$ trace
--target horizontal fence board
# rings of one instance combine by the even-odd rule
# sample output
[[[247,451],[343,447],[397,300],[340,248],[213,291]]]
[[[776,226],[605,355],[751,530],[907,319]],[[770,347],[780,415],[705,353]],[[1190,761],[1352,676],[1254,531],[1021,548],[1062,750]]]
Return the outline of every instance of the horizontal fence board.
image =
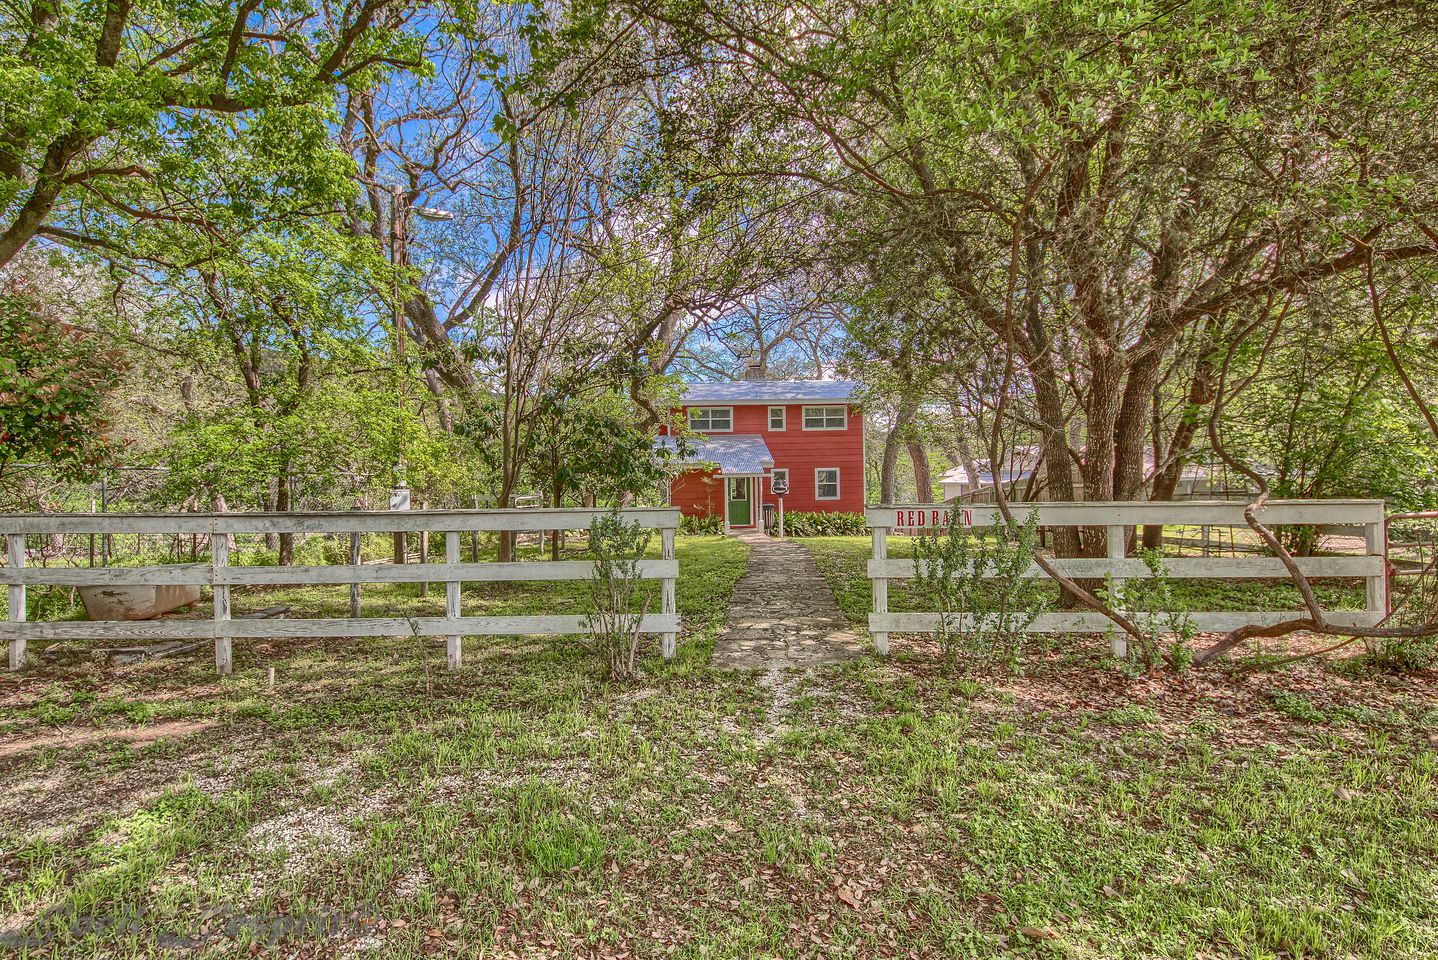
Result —
[[[1164,560],[1163,569],[1172,579],[1229,579],[1286,578],[1289,573],[1278,558],[1263,557],[1173,558]],[[1148,566],[1140,559],[1111,560],[1104,558],[1082,558],[1078,559],[1054,559],[1050,562],[1064,575],[1077,578],[1101,578],[1108,574],[1121,579],[1145,579],[1154,576]],[[1294,557],[1301,572],[1310,577],[1343,577],[1356,578],[1381,575],[1385,566],[1381,556]],[[921,562],[913,559],[871,559],[868,563],[869,578],[910,579],[916,576]],[[1036,564],[1032,564],[1023,575],[1027,578],[1040,578],[1049,576]],[[984,575],[991,578],[995,575],[991,567]]]
[[[1247,527],[1243,514],[1246,503],[1231,501],[1174,501],[1170,502],[1098,501],[1092,502],[1013,502],[1008,505],[1016,519],[1023,519],[1032,509],[1038,512],[1040,526],[1089,526],[1162,524],[1205,525]],[[1269,502],[1257,515],[1264,524],[1332,524],[1349,525],[1383,522],[1384,506],[1382,500],[1285,500]],[[897,517],[900,512],[914,511],[930,515],[935,511],[949,509],[947,504],[898,504],[890,506],[869,506],[865,512],[869,527],[904,529],[905,523]],[[996,508],[979,504],[963,504],[962,508],[972,512],[972,525],[977,528],[992,526]]]
[[[208,563],[184,563],[182,564],[127,567],[27,567],[16,569],[0,568],[0,584],[20,583],[34,585],[79,586],[127,586],[192,584],[203,585],[210,583],[212,566]]]
[[[31,640],[146,640],[236,638],[372,637],[441,636],[572,635],[587,633],[587,617],[582,615],[540,615],[530,616],[392,618],[266,619],[136,621],[70,621],[18,624],[0,623],[0,640],[22,635]],[[645,614],[639,626],[642,634],[670,634],[679,630],[678,614]]]
[[[216,582],[235,586],[260,585],[439,582],[451,581],[468,582],[557,581],[587,580],[594,572],[593,561],[526,561],[522,562],[329,565],[298,567],[228,567],[217,573]],[[637,572],[640,578],[653,579],[678,576],[677,560],[652,559],[637,561]]]
[[[217,534],[436,532],[574,530],[588,529],[595,519],[608,515],[609,511],[579,508],[555,509],[428,511],[350,511],[300,513],[86,514],[0,514],[0,533],[47,534]],[[679,510],[671,508],[639,508],[622,511],[623,519],[656,529],[678,528]]]
[[[186,584],[247,586],[258,585],[311,585],[363,583],[564,581],[589,579],[595,567],[591,561],[538,561],[509,563],[417,564],[367,564],[355,565],[227,567],[214,572],[210,564],[182,564],[136,567],[89,568],[77,567],[50,567],[0,568],[0,585],[15,584],[71,586],[121,586]],[[637,574],[644,580],[678,576],[677,560],[639,560]]]
[[[1098,633],[1119,629],[1103,615],[1093,611],[1042,612],[1027,629],[1028,633]],[[1248,624],[1268,625],[1303,616],[1303,610],[1288,611],[1226,612],[1197,612],[1188,614],[1197,630],[1205,632],[1225,632]],[[894,633],[935,633],[939,622],[939,613],[870,613],[869,628],[871,632]],[[1372,626],[1381,619],[1381,614],[1370,611],[1339,611],[1326,614],[1328,621],[1337,626]],[[957,615],[949,621],[958,629],[967,629],[971,621],[968,616]],[[1130,620],[1142,620],[1140,615],[1129,613]]]

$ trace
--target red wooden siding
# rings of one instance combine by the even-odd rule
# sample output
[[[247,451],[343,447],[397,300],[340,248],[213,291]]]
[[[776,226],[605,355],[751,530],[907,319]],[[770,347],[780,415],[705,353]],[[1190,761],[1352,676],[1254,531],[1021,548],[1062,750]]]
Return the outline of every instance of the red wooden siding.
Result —
[[[682,516],[721,516],[724,504],[724,484],[713,470],[695,470],[678,475],[671,484],[670,505],[680,509]]]
[[[762,436],[774,457],[774,469],[788,469],[790,489],[784,500],[786,511],[838,512],[863,512],[865,497],[862,412],[857,406],[844,404],[786,404],[786,430],[769,430],[769,403],[747,404],[705,404],[701,406],[733,406],[734,434],[756,434]],[[722,514],[724,489],[711,472],[693,471],[674,479],[670,503],[686,514]],[[848,405],[847,427],[842,430],[803,430],[803,406],[829,406]],[[837,468],[840,472],[840,498],[836,500],[817,500],[815,476],[816,468]],[[760,503],[776,503],[767,478],[759,480]]]

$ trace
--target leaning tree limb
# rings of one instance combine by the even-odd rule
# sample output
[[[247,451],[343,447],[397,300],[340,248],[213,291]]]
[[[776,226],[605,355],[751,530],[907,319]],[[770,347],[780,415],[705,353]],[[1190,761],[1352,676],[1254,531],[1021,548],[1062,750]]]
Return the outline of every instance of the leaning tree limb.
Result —
[[[1236,628],[1194,657],[1195,666],[1208,663],[1253,639],[1281,637],[1300,632],[1357,639],[1414,639],[1438,636],[1438,623],[1429,623],[1411,627],[1384,627],[1391,614],[1386,615],[1373,627],[1341,626],[1331,624],[1318,601],[1311,582],[1271,529],[1258,517],[1270,495],[1269,484],[1260,473],[1231,455],[1221,440],[1218,424],[1225,407],[1238,391],[1226,392],[1225,388],[1238,341],[1234,341],[1227,353],[1219,373],[1219,382],[1207,427],[1211,448],[1227,466],[1254,482],[1258,493],[1243,510],[1243,519],[1280,561],[1303,599],[1306,614],[1267,625],[1248,624]],[[1274,339],[1270,338],[1258,360],[1261,366]],[[1318,655],[1322,650],[1285,660],[1289,662]]]

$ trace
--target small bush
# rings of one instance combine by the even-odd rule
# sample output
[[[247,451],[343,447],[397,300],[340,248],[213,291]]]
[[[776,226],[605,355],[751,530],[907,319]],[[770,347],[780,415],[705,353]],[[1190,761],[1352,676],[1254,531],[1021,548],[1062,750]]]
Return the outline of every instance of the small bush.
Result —
[[[861,513],[836,512],[832,513],[797,511],[785,511],[785,535],[795,537],[848,536],[864,535],[868,533],[866,517]]]
[[[1365,652],[1360,655],[1336,661],[1333,668],[1337,673],[1355,676],[1365,676],[1382,673],[1399,674],[1428,670],[1438,663],[1438,649],[1433,638],[1395,638],[1371,639],[1365,642]]]
[[[1139,649],[1144,663],[1150,670],[1163,660],[1174,673],[1182,672],[1191,666],[1194,656],[1191,644],[1197,632],[1194,622],[1177,592],[1159,550],[1140,550],[1138,555],[1149,569],[1150,577],[1141,581],[1130,581],[1122,592],[1117,589],[1112,576],[1107,577],[1103,594],[1112,608],[1124,610],[1145,633]],[[1160,639],[1167,634],[1176,638],[1165,653]]]
[[[718,535],[722,533],[722,519],[716,515],[686,515],[681,518],[679,532],[684,535],[694,536],[701,535]]]
[[[1027,628],[1032,624],[1042,606],[1044,588],[1040,579],[1024,577],[1038,546],[1037,514],[1032,512],[1021,522],[1010,522],[995,513],[991,538],[979,538],[968,528],[958,524],[959,511],[954,511],[948,531],[922,535],[915,541],[917,562],[916,591],[939,616],[936,638],[948,667],[953,670],[961,654],[967,654],[983,669],[1018,667]]]
[[[595,560],[594,571],[590,579],[588,629],[593,643],[605,653],[610,679],[627,679],[634,676],[642,619],[648,608],[647,600],[637,613],[632,610],[641,583],[638,563],[644,556],[652,534],[638,522],[627,523],[616,509],[594,521],[590,529],[590,550]]]

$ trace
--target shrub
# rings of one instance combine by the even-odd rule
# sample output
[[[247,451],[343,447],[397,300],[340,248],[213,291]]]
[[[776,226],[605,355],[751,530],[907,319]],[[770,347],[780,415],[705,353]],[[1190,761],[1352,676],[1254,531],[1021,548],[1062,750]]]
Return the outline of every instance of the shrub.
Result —
[[[866,535],[868,530],[865,516],[861,513],[836,512],[832,513],[797,511],[785,511],[785,535],[796,537],[843,536]]]
[[[718,535],[722,533],[722,519],[716,515],[686,515],[681,518],[679,532],[684,535]]]
[[[1023,577],[1038,546],[1037,513],[1031,512],[1022,523],[1006,521],[995,513],[991,537],[979,538],[968,528],[957,523],[960,511],[954,511],[950,527],[945,532],[921,535],[916,541],[917,575],[915,585],[929,607],[940,614],[936,637],[945,660],[952,669],[961,653],[971,655],[981,667],[1014,669],[1019,661],[1025,633],[1042,608],[1043,580]]]
[[[634,676],[634,667],[640,636],[640,625],[648,606],[648,599],[637,613],[631,611],[640,585],[638,562],[643,558],[652,534],[640,522],[627,523],[616,509],[594,521],[590,529],[589,541],[595,564],[589,583],[590,610],[587,625],[592,641],[605,654],[610,679],[627,679]]]
[[[1153,668],[1163,659],[1174,672],[1184,672],[1192,663],[1194,654],[1190,645],[1197,633],[1194,621],[1176,592],[1160,551],[1141,549],[1138,554],[1150,571],[1149,578],[1137,582],[1130,580],[1122,591],[1116,588],[1113,576],[1105,577],[1104,597],[1112,608],[1124,610],[1145,633],[1139,649],[1146,667]],[[1165,654],[1160,641],[1165,634],[1172,634],[1176,639]]]

